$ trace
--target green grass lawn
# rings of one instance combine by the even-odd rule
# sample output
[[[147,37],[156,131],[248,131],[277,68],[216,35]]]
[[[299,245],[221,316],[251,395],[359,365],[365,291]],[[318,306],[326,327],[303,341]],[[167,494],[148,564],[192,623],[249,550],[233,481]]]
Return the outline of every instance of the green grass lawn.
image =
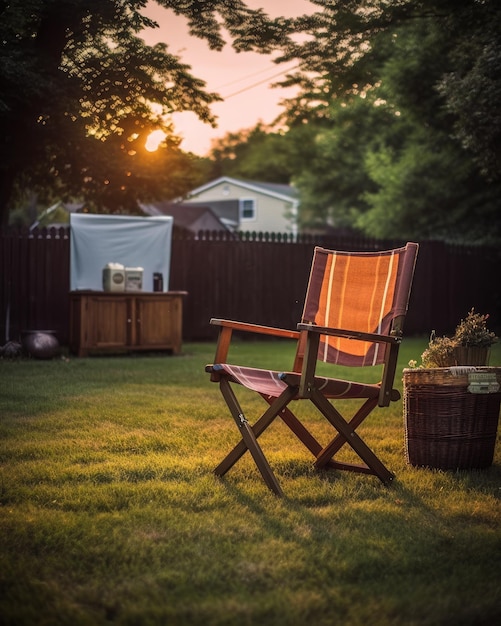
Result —
[[[221,480],[212,471],[239,436],[215,384],[210,383],[203,367],[213,359],[214,344],[185,344],[182,356],[150,355],[76,359],[0,361],[0,624],[4,626],[105,625],[296,626],[493,625],[501,622],[501,449],[498,442],[493,466],[485,470],[449,472],[410,467],[405,458],[402,401],[373,413],[360,432],[398,478],[387,488],[374,477],[342,472],[314,472],[310,455],[280,422],[275,423],[260,440],[287,496],[281,500],[270,493],[247,455]],[[288,369],[293,353],[289,344],[236,342],[234,360]],[[419,359],[427,340],[407,339],[403,343],[396,385],[402,388],[400,373],[410,359]],[[330,439],[329,425],[313,414],[308,418],[322,442]],[[264,403],[243,390],[251,421]],[[501,365],[501,346],[495,345],[490,365]]]

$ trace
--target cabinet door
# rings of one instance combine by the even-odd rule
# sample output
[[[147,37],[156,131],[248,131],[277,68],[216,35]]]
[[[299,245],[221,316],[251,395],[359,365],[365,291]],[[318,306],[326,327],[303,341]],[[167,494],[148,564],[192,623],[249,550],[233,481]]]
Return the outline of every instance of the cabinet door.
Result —
[[[89,298],[88,308],[86,318],[87,337],[86,344],[89,347],[102,348],[125,347],[131,343],[132,339],[132,311],[131,300],[125,296],[103,297],[96,296]]]
[[[137,324],[136,339],[137,344],[144,348],[153,347],[171,349],[177,354],[181,348],[182,308],[182,300],[180,296],[158,295],[160,296],[136,297],[136,320]]]

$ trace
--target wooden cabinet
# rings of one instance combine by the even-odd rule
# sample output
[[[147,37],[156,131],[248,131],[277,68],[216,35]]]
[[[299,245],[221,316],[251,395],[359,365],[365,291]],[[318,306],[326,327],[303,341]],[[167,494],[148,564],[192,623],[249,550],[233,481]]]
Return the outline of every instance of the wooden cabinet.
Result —
[[[175,355],[181,351],[182,341],[182,303],[186,292],[160,292],[116,293],[89,291],[70,292],[70,351],[78,356],[86,356],[92,352],[114,352],[142,350],[171,350]]]

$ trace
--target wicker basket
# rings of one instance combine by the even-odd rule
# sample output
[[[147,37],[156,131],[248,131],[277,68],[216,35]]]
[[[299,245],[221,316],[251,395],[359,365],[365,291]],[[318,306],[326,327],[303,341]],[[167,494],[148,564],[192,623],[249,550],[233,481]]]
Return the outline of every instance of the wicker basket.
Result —
[[[500,386],[501,378],[501,368],[476,367],[467,368],[405,369],[403,374],[404,390],[404,417],[406,453],[408,464],[440,469],[468,469],[489,467],[493,460],[501,398]],[[484,383],[471,384],[475,377],[482,380],[491,379],[487,391]],[[475,371],[470,373],[467,369]]]

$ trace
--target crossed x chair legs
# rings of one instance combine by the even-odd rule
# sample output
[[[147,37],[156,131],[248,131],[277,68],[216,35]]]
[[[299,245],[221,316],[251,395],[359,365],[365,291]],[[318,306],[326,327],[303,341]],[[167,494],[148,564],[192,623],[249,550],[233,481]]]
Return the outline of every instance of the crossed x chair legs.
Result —
[[[368,399],[348,423],[320,391],[313,390],[310,400],[331,424],[338,433],[327,446],[322,446],[287,406],[297,395],[298,387],[288,387],[276,398],[261,394],[270,406],[252,427],[244,414],[230,383],[225,377],[220,380],[220,389],[232,416],[240,432],[242,439],[221,462],[215,469],[215,475],[222,476],[249,450],[265,483],[276,495],[283,496],[283,491],[258,441],[259,437],[272,423],[279,416],[282,420],[306,447],[316,459],[315,464],[317,468],[350,470],[375,475],[386,485],[395,477],[384,465],[355,431],[365,418],[377,404],[377,399]],[[365,463],[365,466],[336,462],[333,457],[345,444],[349,444],[352,448]]]

